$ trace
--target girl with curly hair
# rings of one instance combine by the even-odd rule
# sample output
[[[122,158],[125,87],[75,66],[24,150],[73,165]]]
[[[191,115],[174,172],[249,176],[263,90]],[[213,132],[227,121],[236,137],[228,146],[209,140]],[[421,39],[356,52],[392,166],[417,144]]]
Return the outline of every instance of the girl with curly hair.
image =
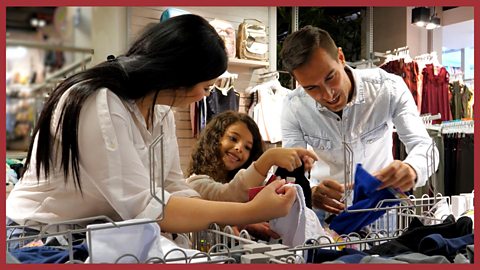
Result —
[[[265,179],[270,168],[275,165],[291,171],[301,166],[302,162],[307,163],[317,159],[316,153],[302,148],[270,148],[264,152],[264,145],[258,127],[251,117],[246,114],[230,111],[226,111],[212,118],[201,134],[192,152],[192,157],[188,171],[187,183],[199,193],[204,199],[222,201],[248,202],[248,189],[253,187],[260,186]],[[266,223],[263,223],[261,231],[270,236],[277,236],[266,227]]]

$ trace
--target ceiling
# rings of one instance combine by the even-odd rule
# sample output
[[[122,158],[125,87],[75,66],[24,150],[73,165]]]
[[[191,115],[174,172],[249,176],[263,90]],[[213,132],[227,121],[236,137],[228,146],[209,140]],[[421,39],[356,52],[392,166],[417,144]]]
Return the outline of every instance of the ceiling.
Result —
[[[36,31],[36,28],[31,25],[30,20],[33,18],[42,19],[46,21],[47,25],[53,23],[54,14],[56,7],[6,7],[6,25],[7,31],[9,30],[26,31],[31,32]]]
[[[6,24],[7,30],[16,30],[33,32],[37,29],[30,24],[30,20],[33,18],[42,18],[49,24],[53,23],[54,14],[56,7],[6,7]],[[474,30],[473,29],[473,20],[469,21],[443,26],[443,46],[449,50],[467,47],[473,47],[474,40],[473,37]],[[363,8],[359,7],[342,7],[336,8],[332,7],[326,9],[328,14],[336,16],[345,16],[358,12]],[[455,7],[443,7],[443,10],[447,10]]]

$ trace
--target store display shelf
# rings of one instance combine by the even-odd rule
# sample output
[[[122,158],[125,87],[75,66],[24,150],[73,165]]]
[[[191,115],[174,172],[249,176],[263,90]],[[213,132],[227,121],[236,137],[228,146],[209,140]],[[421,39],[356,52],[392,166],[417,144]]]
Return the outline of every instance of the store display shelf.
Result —
[[[22,159],[26,158],[27,154],[27,152],[25,151],[13,151],[7,150],[6,153],[6,158],[15,159]]]

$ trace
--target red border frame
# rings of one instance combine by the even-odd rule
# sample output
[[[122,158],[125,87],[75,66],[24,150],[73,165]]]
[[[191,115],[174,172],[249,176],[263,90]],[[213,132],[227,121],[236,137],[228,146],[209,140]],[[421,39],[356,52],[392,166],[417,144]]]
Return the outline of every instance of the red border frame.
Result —
[[[138,0],[134,2],[126,0],[78,0],[3,0],[0,4],[0,38],[5,41],[6,26],[5,15],[7,6],[134,6],[235,6],[420,6],[474,6],[475,22],[474,31],[476,48],[480,37],[480,1],[474,0],[370,0],[318,0],[314,1],[272,0],[231,0],[227,1],[209,0],[198,1],[186,0]],[[244,269],[261,267],[267,269],[290,269],[294,267],[298,269],[311,269],[320,267],[324,269],[348,269],[349,265],[273,265],[252,266],[246,265],[173,265],[102,265],[101,268],[112,269],[140,269],[156,269],[160,267],[164,269],[205,269]],[[98,269],[99,265],[5,265],[5,246],[1,243],[0,262],[4,269],[50,269],[54,267],[68,269],[76,268],[89,269]],[[388,265],[388,269],[405,269],[410,268],[423,269],[427,267],[434,267],[438,269],[446,269],[450,265],[437,265],[433,266],[419,265]],[[480,258],[479,251],[475,256],[476,264],[470,265],[455,265],[455,269],[477,269],[474,265],[479,264]],[[354,266],[357,270],[368,269],[382,269],[387,265],[358,265]],[[480,182],[477,175],[479,171],[475,168],[475,189],[480,191]],[[0,91],[0,102],[5,108],[5,92]],[[475,152],[474,159],[478,161],[479,149],[478,143],[474,147]],[[0,150],[6,148],[6,139],[0,139]],[[475,63],[480,63],[480,53],[476,52],[475,57]],[[480,68],[476,68],[475,77],[478,81],[480,77]],[[0,160],[5,162],[5,150],[0,152]],[[5,128],[5,115],[2,116],[0,126]],[[475,198],[475,209],[480,207],[479,198]],[[1,75],[5,72],[5,61],[0,68]],[[5,202],[3,198],[0,207],[5,212]],[[5,244],[5,235],[1,233],[0,241]],[[474,115],[479,116],[478,105],[474,110]],[[1,42],[0,51],[5,49],[5,42]],[[478,93],[475,98],[477,105],[480,98]],[[478,213],[474,218],[480,225]],[[6,83],[3,78],[1,85],[4,89]],[[478,131],[474,140],[478,140]],[[6,228],[2,221],[2,229]],[[477,236],[475,243],[479,243]],[[474,124],[478,126],[477,119]],[[5,192],[1,192],[2,198]]]

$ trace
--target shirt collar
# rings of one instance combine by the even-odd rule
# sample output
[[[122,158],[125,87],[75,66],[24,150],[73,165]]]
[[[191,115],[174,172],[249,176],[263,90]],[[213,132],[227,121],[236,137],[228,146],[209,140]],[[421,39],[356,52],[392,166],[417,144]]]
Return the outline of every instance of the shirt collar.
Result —
[[[346,64],[345,69],[347,73],[351,73],[353,80],[352,82],[353,86],[353,90],[352,88],[353,94],[352,99],[347,105],[347,106],[351,106],[354,104],[360,104],[365,103],[365,93],[364,84],[359,82],[362,82],[362,79],[359,73],[354,69],[347,65]]]
[[[134,100],[129,100],[124,102],[124,104],[126,104],[127,109],[131,112],[132,116],[136,118],[139,123],[146,129],[146,125],[145,120],[141,112]],[[166,105],[161,105],[157,104],[154,108],[154,119],[153,124],[154,126],[158,126],[160,121],[164,122],[166,114],[171,110],[171,107]]]

